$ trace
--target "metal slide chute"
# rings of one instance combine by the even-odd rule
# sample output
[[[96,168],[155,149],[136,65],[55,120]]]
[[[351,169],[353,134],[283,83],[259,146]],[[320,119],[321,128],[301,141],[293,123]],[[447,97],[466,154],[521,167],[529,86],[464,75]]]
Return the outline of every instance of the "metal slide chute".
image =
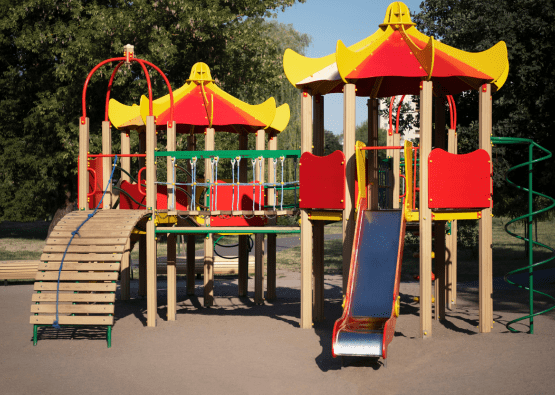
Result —
[[[388,210],[374,211],[364,210],[367,206],[366,199],[361,199],[358,209],[357,221],[352,253],[347,291],[345,296],[343,316],[334,324],[332,344],[332,356],[362,356],[387,358],[387,348],[394,335],[396,320],[399,313],[399,287],[406,221],[403,210]]]

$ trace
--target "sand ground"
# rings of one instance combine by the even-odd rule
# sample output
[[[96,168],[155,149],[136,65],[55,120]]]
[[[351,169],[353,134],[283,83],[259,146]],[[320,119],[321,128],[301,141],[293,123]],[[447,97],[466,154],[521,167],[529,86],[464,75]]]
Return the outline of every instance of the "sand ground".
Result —
[[[388,366],[370,359],[346,359],[346,367],[331,356],[331,338],[334,321],[341,315],[341,276],[326,275],[325,322],[316,324],[312,330],[299,330],[300,310],[300,274],[278,271],[278,300],[259,307],[252,303],[254,280],[249,280],[249,298],[237,298],[237,278],[225,278],[215,282],[216,307],[202,308],[202,280],[197,280],[196,297],[185,296],[184,277],[180,277],[178,288],[178,312],[176,321],[166,322],[166,303],[165,282],[160,279],[158,297],[159,315],[157,328],[146,328],[146,300],[137,296],[138,281],[132,281],[132,301],[117,301],[112,349],[106,348],[105,332],[85,329],[41,330],[38,346],[32,346],[32,327],[29,323],[32,284],[12,284],[0,287],[0,392],[7,395],[36,393],[49,394],[175,394],[202,393],[242,394],[325,394],[329,393],[434,394],[502,393],[507,394],[555,394],[555,313],[535,318],[535,334],[508,333],[503,323],[524,314],[527,301],[526,294],[494,286],[494,314],[496,322],[490,334],[477,334],[478,292],[472,285],[460,286],[456,309],[448,313],[445,322],[434,321],[432,339],[418,339],[418,304],[411,298],[418,294],[418,283],[401,283],[402,306],[395,337],[389,348]]]

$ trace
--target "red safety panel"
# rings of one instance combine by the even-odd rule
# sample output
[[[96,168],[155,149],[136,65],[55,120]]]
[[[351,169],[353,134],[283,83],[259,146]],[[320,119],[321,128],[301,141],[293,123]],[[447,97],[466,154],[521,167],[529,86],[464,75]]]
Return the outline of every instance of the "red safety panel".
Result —
[[[103,185],[103,173],[102,158],[89,158],[88,163],[88,168],[94,170],[96,174],[96,190],[94,194],[89,197],[89,209],[95,209],[102,197],[104,191],[105,185]],[[95,188],[94,184],[95,182],[95,177],[93,172],[89,171],[89,189],[88,193],[91,193]]]
[[[459,155],[449,153],[441,149],[433,149],[429,156],[429,167],[428,171],[429,183],[429,209],[469,209],[473,208],[480,209],[490,207],[492,190],[491,179],[491,166],[489,154],[483,148],[467,154]]]
[[[146,206],[146,196],[139,191],[139,184],[132,184],[126,181],[122,181],[120,188],[138,202]],[[162,210],[167,209],[167,185],[157,185],[157,209]],[[120,193],[120,209],[146,209],[146,207],[139,205],[132,200],[124,193]],[[188,205],[188,196],[182,191],[177,189],[176,202],[177,210],[188,210],[187,203]],[[144,187],[141,188],[144,192]]]
[[[262,226],[266,224],[267,218],[260,217],[246,218],[239,216],[221,216],[219,217],[212,217],[210,222],[211,226],[228,226],[232,227],[249,226]],[[218,181],[218,198],[217,210],[222,211],[226,211],[237,210],[237,201],[235,200],[237,196],[237,186],[235,186],[235,198],[233,198],[234,188],[229,184]],[[255,193],[255,210],[259,210],[259,206],[260,186],[253,187],[252,185],[241,185],[239,191],[239,210],[253,211],[253,188]],[[267,202],[265,196],[266,191],[262,189],[262,196],[263,202]],[[211,196],[215,196],[215,186],[211,186]],[[215,210],[214,201],[211,199],[211,210]],[[233,201],[233,210],[232,208]]]
[[[346,172],[345,157],[343,152],[338,150],[329,155],[322,157],[317,156],[307,152],[303,153],[300,160],[300,165],[299,178],[300,182],[299,203],[301,209],[332,209],[341,210],[345,208],[345,180]]]
[[[146,196],[140,193],[138,189],[138,184],[132,184],[127,181],[122,181],[120,187],[124,191],[139,203],[146,205]],[[134,202],[124,193],[120,193],[120,201],[119,205],[120,209],[146,209],[146,207],[141,206]]]

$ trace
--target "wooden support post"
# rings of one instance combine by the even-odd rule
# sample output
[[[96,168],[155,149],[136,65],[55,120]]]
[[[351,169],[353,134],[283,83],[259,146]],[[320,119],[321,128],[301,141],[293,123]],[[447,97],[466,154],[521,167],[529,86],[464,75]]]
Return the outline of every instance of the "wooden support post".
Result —
[[[420,338],[432,337],[432,303],[431,299],[432,293],[432,282],[431,278],[432,270],[432,259],[431,255],[432,241],[432,223],[431,212],[428,202],[428,157],[431,151],[432,135],[432,110],[433,106],[432,81],[422,81],[420,95],[420,197],[419,201],[420,221],[419,225],[420,239],[420,251],[419,255],[420,267]]]
[[[174,178],[174,161],[172,157],[166,157],[167,165],[167,182],[169,183],[167,186],[167,206],[170,211],[176,210],[175,197],[175,186],[172,184],[176,182]],[[167,151],[176,151],[176,124],[177,123],[173,122],[171,128],[168,124],[167,131]]]
[[[139,154],[145,154],[146,152],[146,126],[142,126],[138,128],[139,144]],[[139,157],[139,167],[141,168],[145,167],[146,162],[146,158],[144,157]]]
[[[446,221],[436,221],[434,226],[435,226],[434,250],[435,258],[434,257],[436,279],[435,284],[435,320],[445,319],[446,298],[446,289],[445,252],[446,248],[445,239],[445,227]]]
[[[388,128],[386,136],[386,146],[393,146],[394,144],[395,124],[395,120],[393,120],[392,129],[389,129],[389,122],[388,124]],[[386,153],[386,157],[389,159],[393,157],[393,150],[387,148]],[[389,100],[395,101],[396,96],[392,96]],[[395,107],[391,110],[395,112]]]
[[[399,209],[400,181],[400,150],[397,149],[392,152],[393,157],[392,166],[392,209]],[[393,146],[400,146],[400,134],[395,133],[393,137]]]
[[[176,250],[177,234],[168,234],[167,237],[167,321],[173,321],[176,319],[177,301],[177,282],[176,259]],[[169,210],[176,210],[175,197],[175,186],[172,184],[176,182],[174,175],[174,159],[171,157],[167,157],[167,185],[167,205]],[[173,121],[171,127],[168,123],[167,130],[167,151],[176,151],[176,123]]]
[[[195,235],[187,235],[187,275],[186,279],[187,283],[187,295],[191,296],[195,294]],[[188,145],[187,149],[190,151],[196,151],[196,138],[194,134],[190,134],[188,137]],[[192,187],[188,187],[189,194],[193,195],[192,194]],[[192,209],[196,209],[194,201],[190,208]],[[188,176],[188,182],[191,183],[192,181],[191,176]]]
[[[268,234],[267,249],[267,281],[266,298],[269,300],[276,300],[276,258],[277,238],[277,234]],[[276,177],[274,176],[275,166],[272,158],[268,158],[268,183],[276,183]],[[278,145],[277,140],[277,134],[273,134],[269,136],[268,147],[269,150],[277,150]],[[272,206],[276,204],[276,189],[268,189],[267,193],[268,197],[268,205]],[[277,223],[277,219],[276,218],[268,220],[269,226],[275,226]]]
[[[130,140],[129,131],[124,130],[120,132],[121,146],[121,155],[130,155]],[[131,171],[131,157],[121,157],[120,162],[121,168],[130,173]],[[120,179],[123,181],[131,182],[129,175],[122,171],[121,174]]]
[[[139,296],[147,296],[147,239],[146,235],[141,235],[139,243]],[[139,154],[146,154],[146,126],[141,126],[138,131],[139,141]],[[140,169],[146,166],[146,157],[139,157],[139,167]]]
[[[187,295],[191,296],[195,294],[195,235],[187,235]]]
[[[343,294],[347,289],[350,265],[356,218],[354,205],[356,169],[355,146],[356,116],[356,89],[354,84],[346,84],[343,89],[344,91],[344,142],[343,146],[346,163],[346,185],[345,208],[343,214]]]
[[[204,307],[211,307],[214,303],[214,255],[213,234],[206,234],[204,241]],[[205,150],[215,150],[215,128],[206,128],[205,135]],[[205,159],[205,182],[212,180],[213,176],[212,171],[211,173],[210,159]],[[210,225],[210,219],[208,216],[205,220],[208,226]]]
[[[143,297],[147,295],[147,280],[147,248],[146,235],[139,235],[139,284],[138,295]]]
[[[457,294],[457,220],[453,220],[451,223],[451,231],[446,240],[446,276],[447,280],[446,295],[447,305],[451,310],[455,309]],[[457,154],[457,135],[455,130],[449,128],[448,137],[448,152],[455,154]]]
[[[157,319],[157,270],[156,261],[157,255],[156,251],[157,243],[155,231],[156,195],[156,168],[154,154],[157,140],[156,135],[156,129],[154,116],[147,116],[146,123],[146,202],[147,208],[152,214],[152,218],[146,223],[147,257],[147,327],[155,327]]]
[[[88,198],[87,195],[89,191],[88,155],[89,149],[89,118],[82,119],[80,116],[79,121],[79,166],[78,205],[79,210],[89,210]]]
[[[493,323],[492,279],[492,208],[483,209],[479,223],[479,324],[479,333],[490,333]],[[479,148],[485,150],[491,158],[492,152],[491,140],[492,130],[492,117],[491,84],[485,84],[480,88],[479,99]],[[490,158],[490,169],[492,168]]]
[[[321,322],[325,320],[324,313],[324,303],[325,299],[324,294],[324,225],[321,221],[317,221],[313,226],[313,273],[314,279],[313,302],[313,320],[316,322]]]
[[[120,296],[121,300],[130,300],[130,269],[131,271],[130,262],[130,255],[131,245],[130,240],[128,237],[122,257],[120,270],[121,274],[120,287]]]
[[[264,245],[264,234],[257,234],[255,237],[255,295],[254,302],[257,304],[264,304],[264,255],[263,251]],[[265,130],[262,129],[257,131],[256,136],[256,150],[264,150],[266,146]],[[260,172],[259,163],[257,160],[255,171],[255,180],[260,184],[264,184],[264,162],[262,159],[262,168]]]
[[[177,288],[176,265],[176,244],[177,234],[167,234],[167,321],[173,321],[176,319],[177,302]]]
[[[436,277],[435,286],[435,320],[445,319],[447,279],[446,272],[446,254],[445,227],[446,221],[437,221],[435,225],[435,239],[434,243],[435,263],[435,273]],[[435,97],[434,123],[435,127],[434,133],[435,141],[435,148],[446,149],[445,116],[445,100],[441,97]]]
[[[264,286],[263,282],[264,278],[264,258],[263,254],[264,234],[255,234],[255,245],[254,243],[255,251],[255,284],[254,303],[259,305],[264,304]]]
[[[249,249],[248,245],[250,236],[242,235],[239,236],[238,257],[238,297],[246,297],[248,294],[248,269]],[[239,137],[239,150],[248,150],[248,135],[246,131],[242,132]],[[247,182],[247,174],[248,164],[244,159],[242,165],[240,168],[239,180],[242,184]]]
[[[368,158],[367,162],[368,170],[368,209],[376,212],[379,208],[379,198],[378,194],[379,188],[378,150],[374,150],[368,152]],[[378,99],[368,99],[367,106],[368,104],[368,146],[378,146],[378,127],[379,117],[378,113],[379,103]]]
[[[301,210],[301,319],[300,326],[303,330],[312,328],[312,266],[312,224],[309,219],[307,210]],[[312,98],[310,88],[301,92],[301,154],[305,152],[312,152]],[[301,200],[302,196],[298,198]]]
[[[121,288],[121,300],[130,300],[130,288],[131,264],[131,260],[130,256],[131,250],[130,241],[128,240],[122,257],[121,278],[120,284]],[[121,154],[126,155],[130,154],[130,141],[129,132],[125,130],[120,132],[121,146]],[[121,157],[120,162],[121,168],[129,173],[131,172],[130,157]],[[121,170],[120,180],[130,182],[131,180],[128,174]],[[119,204],[117,209],[121,209],[121,199]]]
[[[102,209],[111,209],[112,205],[112,183],[107,183],[109,182],[112,169],[112,165],[113,159],[109,157],[104,157],[102,159],[103,169],[102,167],[103,181],[104,185],[102,186],[103,190],[107,185],[106,193],[102,201]],[[111,130],[109,121],[102,121],[102,154],[107,155],[112,154],[112,141]]]
[[[313,227],[313,281],[314,285],[313,298],[313,320],[316,322],[322,322],[324,319],[324,227],[321,221],[316,221]],[[324,156],[324,96],[318,95],[313,97],[313,112],[314,116],[313,127],[313,138],[314,154],[320,156]]]

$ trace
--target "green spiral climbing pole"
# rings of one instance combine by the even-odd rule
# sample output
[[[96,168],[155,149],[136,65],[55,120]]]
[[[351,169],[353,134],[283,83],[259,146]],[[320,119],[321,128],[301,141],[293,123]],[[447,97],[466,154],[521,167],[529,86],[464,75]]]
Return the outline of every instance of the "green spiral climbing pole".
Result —
[[[554,253],[554,249],[542,243],[533,240],[532,233],[533,221],[533,217],[547,211],[555,207],[555,199],[535,191],[533,191],[533,164],[552,158],[552,153],[539,145],[530,139],[523,138],[501,137],[491,137],[492,144],[528,144],[529,148],[529,156],[528,161],[517,165],[509,169],[506,179],[508,183],[520,190],[528,193],[528,213],[513,219],[505,225],[505,231],[512,236],[528,243],[528,266],[513,270],[505,275],[505,281],[520,288],[529,291],[529,314],[511,321],[506,324],[507,329],[513,332],[521,332],[510,326],[522,320],[529,319],[529,323],[530,333],[533,333],[534,325],[534,317],[548,312],[555,309],[555,298],[547,294],[534,289],[533,277],[534,269],[555,259],[555,255],[543,261],[535,263],[533,261],[533,247],[536,245],[549,250]],[[527,167],[528,173],[528,187],[518,185],[509,179],[509,174],[517,169]],[[548,298],[554,302],[553,306],[542,311],[534,313],[533,304],[534,294],[542,295]],[[528,238],[515,234],[508,229],[509,225],[520,220],[526,220],[528,225]],[[533,195],[544,197],[551,200],[552,204],[544,209],[533,211]],[[528,285],[518,284],[510,280],[509,276],[518,273],[527,271],[529,275]],[[546,155],[537,159],[533,159],[533,151],[534,147],[543,151]]]

